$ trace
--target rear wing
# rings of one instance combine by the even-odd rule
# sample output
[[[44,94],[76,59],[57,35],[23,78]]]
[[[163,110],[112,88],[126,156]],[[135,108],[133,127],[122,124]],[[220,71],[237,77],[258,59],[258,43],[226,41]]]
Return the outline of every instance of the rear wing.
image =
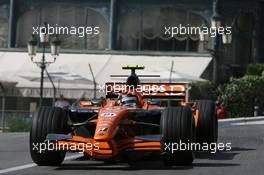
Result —
[[[115,98],[119,96],[117,95],[121,93],[132,92],[137,92],[142,94],[144,98],[160,98],[167,99],[169,98],[183,100],[188,101],[189,97],[189,92],[191,85],[191,83],[142,83],[136,87],[131,86],[133,85],[128,85],[125,83],[118,83],[110,82],[105,84],[105,93],[107,98]]]

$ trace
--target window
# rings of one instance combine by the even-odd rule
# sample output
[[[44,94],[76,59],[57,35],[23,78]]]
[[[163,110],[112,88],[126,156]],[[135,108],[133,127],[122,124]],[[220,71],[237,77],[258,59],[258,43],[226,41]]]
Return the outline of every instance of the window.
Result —
[[[16,47],[21,48],[25,48],[30,37],[33,31],[33,27],[42,26],[45,21],[51,26],[68,27],[88,27],[86,26],[97,27],[98,25],[100,33],[97,35],[85,35],[81,37],[77,35],[72,34],[64,35],[60,35],[61,45],[62,49],[93,49],[98,50],[107,48],[108,38],[108,23],[106,17],[101,13],[102,9],[94,9],[83,6],[79,4],[75,5],[63,4],[53,4],[49,6],[47,5],[41,8],[36,7],[26,12],[18,18],[16,33]]]
[[[152,8],[148,7],[143,9],[127,9],[121,16],[119,20],[118,27],[118,32],[117,36],[118,40],[118,49],[123,50],[140,50],[163,51],[185,51],[202,52],[203,50],[202,43],[199,42],[199,34],[193,35],[182,35],[170,37],[164,35],[165,31],[165,27],[171,26],[171,27],[180,25],[187,26],[200,27],[208,23],[200,16],[187,11],[181,10],[174,8]]]

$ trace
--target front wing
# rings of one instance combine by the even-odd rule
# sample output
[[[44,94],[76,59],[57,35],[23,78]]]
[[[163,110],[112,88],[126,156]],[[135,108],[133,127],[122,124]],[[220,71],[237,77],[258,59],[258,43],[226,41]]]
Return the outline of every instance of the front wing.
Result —
[[[56,145],[57,150],[61,150],[79,152],[84,152],[93,157],[101,159],[111,158],[116,156],[120,153],[124,151],[160,151],[160,135],[146,135],[129,138],[118,141],[112,140],[96,140],[92,138],[85,138],[80,136],[76,136],[59,134],[47,134],[47,141],[51,143]]]

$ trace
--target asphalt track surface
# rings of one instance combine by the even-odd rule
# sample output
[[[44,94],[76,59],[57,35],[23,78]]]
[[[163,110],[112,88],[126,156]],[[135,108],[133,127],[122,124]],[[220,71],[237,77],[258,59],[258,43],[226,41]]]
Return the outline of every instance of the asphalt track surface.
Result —
[[[219,129],[219,141],[224,143],[231,142],[232,150],[230,151],[222,151],[214,154],[204,153],[197,153],[196,158],[192,166],[166,168],[158,156],[154,156],[146,157],[130,163],[125,163],[105,164],[104,162],[87,160],[80,160],[75,158],[81,155],[79,154],[67,154],[67,160],[59,167],[39,167],[32,163],[29,153],[28,143],[29,137],[29,133],[0,133],[0,174],[29,175],[33,175],[37,174],[42,175],[57,175],[98,174],[110,175],[125,174],[125,175],[146,174],[158,175],[169,174],[178,175],[176,174],[187,175],[193,174],[196,175],[244,175],[264,175],[264,121],[253,121],[248,123],[241,122],[220,124]]]

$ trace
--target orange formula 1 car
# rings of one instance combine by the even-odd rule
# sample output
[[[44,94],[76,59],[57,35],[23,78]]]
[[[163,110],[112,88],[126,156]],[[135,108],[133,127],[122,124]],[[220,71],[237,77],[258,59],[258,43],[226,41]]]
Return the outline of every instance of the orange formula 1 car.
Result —
[[[217,141],[217,123],[215,103],[209,100],[203,100],[192,102],[188,101],[190,83],[169,83],[165,84],[155,83],[140,83],[139,80],[140,75],[135,74],[135,69],[143,69],[143,66],[127,66],[122,69],[130,69],[132,74],[128,76],[126,83],[106,83],[104,90],[106,94],[106,98],[96,100],[80,101],[70,107],[65,109],[53,107],[39,107],[33,116],[32,128],[30,134],[30,148],[31,156],[34,162],[39,165],[57,166],[63,162],[66,151],[82,152],[93,159],[110,160],[114,160],[129,152],[159,152],[166,166],[177,165],[184,165],[191,164],[194,158],[193,155],[194,150],[186,146],[185,149],[179,149],[179,144],[204,143],[213,143]]]

